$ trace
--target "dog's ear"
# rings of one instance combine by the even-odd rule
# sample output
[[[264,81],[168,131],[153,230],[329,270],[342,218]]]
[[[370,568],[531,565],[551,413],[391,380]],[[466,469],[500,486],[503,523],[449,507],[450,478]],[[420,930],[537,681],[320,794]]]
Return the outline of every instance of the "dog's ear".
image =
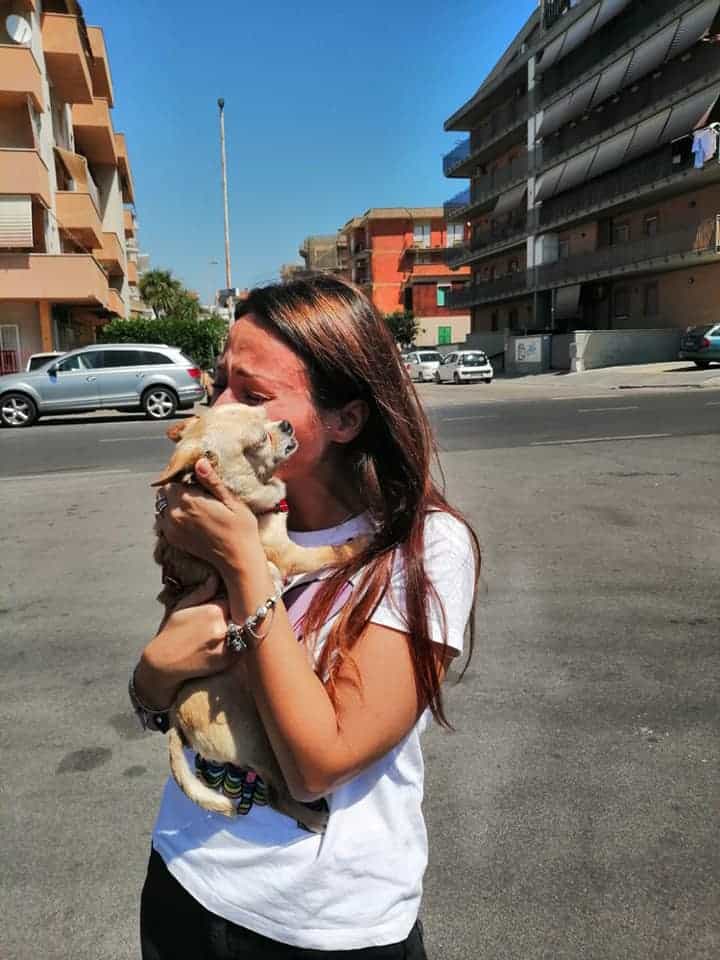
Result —
[[[151,483],[151,486],[159,486],[180,479],[193,470],[196,462],[202,457],[205,452],[201,443],[189,441],[178,444],[169,462],[157,480]]]
[[[178,443],[187,429],[199,421],[199,416],[193,416],[172,424],[166,431],[166,437],[172,441]]]

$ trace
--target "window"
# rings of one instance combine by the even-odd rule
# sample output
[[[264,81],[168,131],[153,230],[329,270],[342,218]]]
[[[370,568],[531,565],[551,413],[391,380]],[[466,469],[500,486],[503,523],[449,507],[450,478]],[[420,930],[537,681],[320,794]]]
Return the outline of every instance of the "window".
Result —
[[[149,351],[140,351],[141,360],[137,361],[145,365],[165,365],[172,364],[172,360],[168,357],[160,353]]]
[[[57,368],[58,372],[64,373],[80,371],[87,369],[80,355],[76,354],[58,363]]]
[[[644,222],[644,232],[646,236],[653,237],[657,235],[658,219],[657,215],[652,215],[650,216],[646,216]]]
[[[658,284],[656,283],[645,284],[644,289],[644,316],[655,316],[658,312]]]
[[[450,305],[448,299],[452,288],[450,284],[438,284],[436,290],[436,306],[446,307]]]
[[[461,223],[451,223],[447,225],[447,247],[453,247],[462,245],[464,241],[464,225]]]
[[[102,352],[102,358],[101,363],[103,368],[115,368],[133,366],[140,366],[144,365],[143,355],[146,351],[136,350],[106,350]]]
[[[558,259],[565,259],[569,257],[569,239],[564,239],[559,241],[558,246]]]
[[[508,266],[508,273],[514,273],[519,271],[519,262],[517,258],[514,258],[509,261]]]
[[[416,222],[413,226],[413,244],[416,246],[428,248],[430,247],[431,237],[431,226],[430,222]]]
[[[625,223],[626,224],[613,224],[612,229],[612,244],[619,244],[628,242],[630,238],[630,229],[629,224]]]
[[[629,317],[630,313],[630,289],[625,287],[615,289],[613,299],[613,314],[616,319],[623,319]]]

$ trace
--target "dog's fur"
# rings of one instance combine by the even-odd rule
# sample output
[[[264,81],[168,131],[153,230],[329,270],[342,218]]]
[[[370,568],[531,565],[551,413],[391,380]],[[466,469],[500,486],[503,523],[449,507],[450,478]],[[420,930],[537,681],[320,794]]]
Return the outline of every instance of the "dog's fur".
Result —
[[[175,481],[192,482],[195,463],[205,455],[228,490],[244,501],[257,516],[260,536],[276,588],[286,577],[340,564],[355,556],[365,543],[364,537],[337,547],[302,548],[291,541],[287,534],[287,513],[272,511],[285,495],[285,485],[272,475],[277,467],[298,448],[290,424],[268,421],[263,408],[231,404],[216,407],[170,428],[167,434],[177,445],[170,462],[153,486]],[[267,785],[269,804],[316,832],[323,832],[328,816],[292,799],[247,686],[245,666],[241,655],[235,667],[227,672],[184,683],[171,709],[168,736],[171,773],[184,793],[203,808],[230,816],[236,815],[236,803],[199,780],[190,768],[182,746],[187,745],[207,760],[255,770]],[[159,531],[154,556],[163,569],[164,578],[184,593],[206,582],[213,570],[208,564],[170,545]],[[172,598],[167,586],[158,599],[166,603]]]

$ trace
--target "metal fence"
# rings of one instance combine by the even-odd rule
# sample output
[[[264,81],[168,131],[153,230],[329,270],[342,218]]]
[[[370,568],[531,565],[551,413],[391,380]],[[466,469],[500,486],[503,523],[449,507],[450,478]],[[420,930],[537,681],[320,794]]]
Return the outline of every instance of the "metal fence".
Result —
[[[529,108],[529,101],[527,95],[523,95],[498,108],[472,132],[471,136],[464,140],[443,158],[443,171],[447,177],[470,157],[519,124],[527,120]]]
[[[720,252],[720,215],[714,215],[688,227],[652,236],[644,236],[626,243],[609,245],[593,251],[536,267],[535,283],[539,288],[584,275],[611,272],[620,267],[627,267],[660,258],[694,253],[698,254]]]

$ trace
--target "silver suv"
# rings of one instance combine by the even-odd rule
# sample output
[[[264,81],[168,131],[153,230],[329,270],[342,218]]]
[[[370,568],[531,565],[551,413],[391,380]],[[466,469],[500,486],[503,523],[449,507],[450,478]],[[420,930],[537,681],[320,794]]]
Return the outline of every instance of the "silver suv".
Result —
[[[15,428],[31,426],[42,415],[86,412],[104,409],[127,411],[142,410],[150,419],[161,420],[172,416],[177,409],[189,409],[204,396],[200,369],[177,349],[163,344],[98,344],[74,350],[50,361],[35,371],[0,376],[0,424]]]

